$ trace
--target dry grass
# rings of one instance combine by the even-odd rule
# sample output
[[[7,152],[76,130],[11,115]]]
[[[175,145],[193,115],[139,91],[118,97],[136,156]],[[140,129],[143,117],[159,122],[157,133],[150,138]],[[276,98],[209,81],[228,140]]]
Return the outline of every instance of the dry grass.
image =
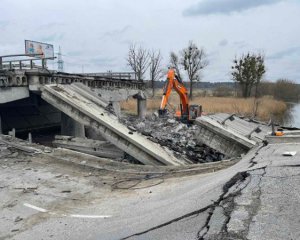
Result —
[[[220,112],[229,113],[237,113],[235,114],[251,117],[255,116],[258,119],[264,121],[268,121],[272,115],[279,116],[283,115],[287,109],[287,105],[282,101],[278,101],[268,97],[264,97],[256,100],[253,98],[243,99],[245,98],[223,97],[197,97],[199,96],[193,98],[192,104],[202,105],[204,113],[216,113]],[[158,110],[160,105],[161,99],[161,92],[158,92],[154,97],[147,100],[147,105],[148,111],[152,112]],[[131,99],[121,104],[122,109],[126,112],[132,113],[136,112],[136,100]],[[179,96],[173,92],[169,100],[170,105],[167,108],[171,110],[175,110],[179,104]]]

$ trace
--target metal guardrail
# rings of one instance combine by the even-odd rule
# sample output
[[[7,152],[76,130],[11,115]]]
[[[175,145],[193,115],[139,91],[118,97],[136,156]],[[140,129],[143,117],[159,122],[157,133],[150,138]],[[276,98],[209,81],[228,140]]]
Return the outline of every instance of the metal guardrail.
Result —
[[[90,86],[94,88],[119,88],[119,89],[123,88],[127,88],[143,90],[145,89],[145,83],[140,81],[132,80],[120,80],[114,79],[113,81],[111,80],[106,79],[99,80],[101,79],[97,79],[92,81]]]
[[[0,56],[0,87],[28,86],[31,76],[38,76],[38,82],[30,83],[40,85],[51,84],[70,84],[75,82],[79,82],[93,88],[126,88],[142,90],[146,87],[144,81],[137,81],[134,72],[114,72],[96,73],[76,74],[72,74],[48,70],[46,64],[47,60],[52,60],[56,58],[35,58],[43,54],[15,54],[13,55],[8,55]],[[26,59],[16,59],[4,61],[2,60],[6,58],[12,58],[15,57],[29,57]],[[41,65],[37,65],[34,61],[41,61]],[[16,72],[10,70],[24,70]],[[33,69],[38,71],[25,71]]]
[[[108,71],[110,72],[100,73],[87,73],[83,74],[83,75],[95,77],[101,77],[108,78],[113,80],[114,79],[118,79],[135,80],[136,78],[136,76],[134,72],[112,72]]]
[[[15,87],[28,86],[29,82],[32,77],[38,77],[38,81],[32,82],[30,84],[42,86],[48,84],[63,84],[82,83],[87,86],[93,88],[116,89],[120,89],[125,88],[130,89],[145,90],[145,82],[131,79],[112,79],[105,77],[95,77],[64,73],[58,73],[54,71],[45,70],[39,69],[36,71],[26,71],[24,68],[23,71],[16,72],[12,71],[3,71],[3,73],[0,73],[0,87]]]
[[[21,70],[24,69],[47,68],[47,63],[46,65],[47,60],[52,60],[56,58],[33,58],[39,56],[43,55],[41,54],[29,54],[31,55],[25,54],[13,54],[11,55],[6,55],[0,56],[0,70],[8,70],[17,69]],[[30,57],[30,59],[15,59],[11,60],[3,61],[4,58],[12,58],[14,57]],[[34,62],[37,61],[41,61],[41,65],[38,65]],[[28,64],[24,64],[24,62],[29,62],[27,61],[31,62]]]

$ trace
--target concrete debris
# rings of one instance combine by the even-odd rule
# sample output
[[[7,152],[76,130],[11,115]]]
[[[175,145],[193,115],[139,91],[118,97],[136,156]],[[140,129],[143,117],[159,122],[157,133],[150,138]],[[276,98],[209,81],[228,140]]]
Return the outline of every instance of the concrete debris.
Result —
[[[137,131],[135,130],[137,129],[132,126],[128,126],[128,129],[134,132]]]
[[[19,153],[17,152],[12,153],[10,156],[7,157],[14,158],[18,157]]]
[[[35,189],[39,188],[35,185],[26,184],[22,186],[15,186],[14,189]]]
[[[12,201],[8,203],[3,205],[3,209],[8,208],[12,208],[16,206],[18,202],[17,200],[12,200]]]
[[[71,193],[73,191],[66,189],[68,190],[62,190],[61,193]]]
[[[20,185],[14,186],[14,189],[20,189],[24,191],[25,189],[25,191],[28,190],[35,190],[39,187],[37,185],[31,184],[22,184],[24,185]]]
[[[159,117],[158,113],[156,112],[155,111],[152,115],[152,117],[157,118]]]
[[[141,122],[139,123],[135,126],[139,129],[144,129],[146,125],[145,124],[144,122]]]
[[[168,119],[167,122],[171,124],[173,124],[177,121],[174,119]]]
[[[173,151],[174,155],[180,158],[184,158],[189,160],[195,163],[199,163],[219,161],[224,159],[225,155],[199,142],[197,136],[199,133],[199,126],[195,125],[189,125],[176,121],[173,117],[158,118],[155,112],[154,114],[148,115],[145,119],[141,120],[135,117],[131,116],[124,117],[119,121],[121,121],[128,126],[128,129],[135,129],[139,132],[148,137],[152,141],[161,145]]]
[[[285,153],[284,151],[282,155],[285,156],[292,156],[296,155],[297,151],[285,151]]]
[[[11,155],[11,151],[8,149],[6,148],[8,147],[1,147],[0,150],[0,157],[6,157],[10,155]]]
[[[96,156],[108,158],[113,159],[122,159],[124,156],[124,152],[120,150],[113,145],[107,141],[104,141],[88,139],[68,136],[56,135],[54,140],[53,142],[54,146],[59,147],[65,148],[78,151],[84,153],[90,154]]]
[[[16,143],[16,141],[8,141],[4,139],[0,138],[0,142],[7,145],[8,146],[10,147],[8,148],[14,148],[21,151],[28,153],[37,153],[38,151],[38,150],[31,147],[26,146],[26,144],[24,143],[20,144],[22,143]],[[11,139],[9,140],[13,140],[15,139]],[[6,146],[5,148],[7,148]]]
[[[45,153],[51,153],[52,151],[49,147],[45,147],[44,150]]]
[[[24,219],[19,216],[17,216],[14,221],[15,222],[19,222],[23,220]]]

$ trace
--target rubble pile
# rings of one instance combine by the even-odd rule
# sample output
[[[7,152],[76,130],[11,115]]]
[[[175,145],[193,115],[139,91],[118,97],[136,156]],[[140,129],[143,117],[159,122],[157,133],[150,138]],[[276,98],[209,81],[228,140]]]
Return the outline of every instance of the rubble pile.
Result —
[[[163,146],[165,146],[173,151],[175,156],[177,157],[189,159],[192,163],[201,163],[219,161],[225,158],[223,154],[197,141],[197,136],[199,133],[199,127],[196,125],[189,125],[176,121],[173,117],[159,118],[156,114],[152,114],[147,116],[144,120],[139,119],[133,116],[128,116],[121,119],[122,122],[127,125],[129,130],[133,132],[136,131],[148,137],[152,141],[158,143]]]

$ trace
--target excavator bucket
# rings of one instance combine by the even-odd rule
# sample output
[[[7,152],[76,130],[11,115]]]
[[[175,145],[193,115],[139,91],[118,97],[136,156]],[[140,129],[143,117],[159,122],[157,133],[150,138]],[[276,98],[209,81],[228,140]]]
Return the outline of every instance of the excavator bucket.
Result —
[[[167,109],[159,109],[158,111],[159,117],[163,117],[167,115]]]

